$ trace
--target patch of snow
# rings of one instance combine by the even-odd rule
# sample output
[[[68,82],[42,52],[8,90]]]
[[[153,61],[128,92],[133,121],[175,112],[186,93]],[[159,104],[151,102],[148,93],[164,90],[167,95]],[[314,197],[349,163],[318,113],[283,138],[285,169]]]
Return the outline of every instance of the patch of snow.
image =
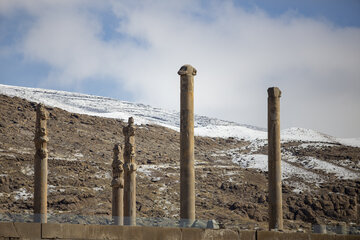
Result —
[[[0,153],[0,156],[4,156],[8,157],[12,159],[16,159],[16,156],[14,154],[8,153],[2,153],[4,152]]]
[[[147,177],[151,177],[152,173],[159,170],[169,168],[178,169],[179,167],[179,166],[175,164],[169,165],[171,164],[157,164],[159,165],[152,164],[148,164],[146,165],[142,165],[138,166],[137,171],[147,176]],[[167,174],[169,174],[168,172]]]
[[[291,128],[287,129],[281,130],[281,134],[280,132],[282,142],[283,141],[307,141],[328,142],[337,142],[336,138],[313,130],[301,128]]]
[[[33,166],[29,165],[24,165],[26,166],[22,166],[20,171],[24,174],[28,176],[33,176],[34,174],[34,170]]]
[[[26,200],[30,198],[33,198],[33,193],[28,192],[25,188],[20,188],[19,190],[14,192],[16,194],[14,198],[16,200],[21,200],[19,199]]]
[[[360,138],[338,138],[337,141],[342,144],[345,145],[355,147],[359,147],[360,149]]]
[[[74,157],[78,158],[82,158],[85,156],[81,153],[76,153],[75,152]]]
[[[112,177],[110,173],[108,172],[102,173],[98,172],[95,176],[95,178],[102,179],[112,179]]]
[[[268,157],[267,155],[259,154],[240,154],[232,159],[232,163],[233,162],[239,165],[244,168],[249,168],[258,169],[262,171],[268,171]]]
[[[166,190],[167,188],[165,184],[162,184],[158,189],[159,192],[162,192]]]
[[[330,147],[336,146],[338,144],[330,143],[326,143],[317,142],[313,143],[303,143],[296,147],[301,148],[303,148],[304,149],[312,147],[315,148]]]
[[[72,158],[64,156],[65,157],[50,157],[48,158],[52,160],[67,161],[78,161],[78,159],[74,158]]]
[[[93,187],[92,189],[95,191],[103,191],[104,189],[104,188],[100,186],[101,187]]]
[[[339,160],[338,159],[337,164],[342,166],[344,167],[347,167],[360,172],[360,161],[359,161],[356,163],[348,159],[342,159],[344,160]]]
[[[241,126],[229,126],[213,125],[209,125],[207,126],[195,128],[195,135],[199,136],[214,137],[224,138],[235,137],[239,139],[249,140],[249,141],[257,139],[266,139],[267,137],[267,132],[260,130],[252,129],[247,127]]]
[[[151,179],[152,182],[157,182],[161,180],[161,177],[154,177],[152,178]]]
[[[48,191],[49,193],[56,192],[56,187],[57,186],[53,185],[48,184]]]
[[[282,179],[291,186],[295,186],[293,181],[285,181],[288,179],[296,177],[301,179],[302,181],[312,183],[320,183],[324,181],[323,177],[318,174],[311,172],[288,163],[283,160],[281,164],[282,172]],[[248,168],[257,169],[261,171],[268,172],[268,156],[263,154],[240,154],[234,157],[231,161],[239,165],[243,168]],[[296,187],[303,190],[306,185],[301,184],[300,185],[298,181]]]
[[[326,161],[320,160],[313,157],[304,157],[298,158],[292,157],[294,158],[290,158],[287,160],[295,163],[299,163],[302,166],[307,169],[315,169],[323,171],[327,173],[333,174],[339,178],[344,179],[358,179],[360,178],[360,174],[349,170],[345,168]]]

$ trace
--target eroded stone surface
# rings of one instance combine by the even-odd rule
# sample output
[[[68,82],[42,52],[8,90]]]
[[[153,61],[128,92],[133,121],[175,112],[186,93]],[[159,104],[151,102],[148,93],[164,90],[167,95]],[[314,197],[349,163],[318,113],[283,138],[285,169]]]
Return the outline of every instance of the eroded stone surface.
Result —
[[[47,222],[47,173],[48,158],[47,143],[49,140],[47,136],[47,124],[48,114],[42,104],[38,104],[36,108],[36,121],[35,136],[34,141],[36,150],[34,162],[34,221],[43,223]]]
[[[124,181],[124,168],[123,166],[124,164],[122,152],[122,148],[120,144],[115,144],[114,147],[113,151],[114,153],[112,165],[113,174],[113,178],[111,183],[112,191],[112,211],[113,221],[115,225],[123,225],[123,214],[124,212],[123,207],[123,203]]]
[[[125,164],[124,162],[125,177],[124,182],[125,180],[124,193],[124,221],[125,225],[136,225],[136,174],[137,166],[135,162],[135,133],[134,120],[131,116],[128,121],[128,125],[123,128],[123,132],[125,139],[124,158]]]

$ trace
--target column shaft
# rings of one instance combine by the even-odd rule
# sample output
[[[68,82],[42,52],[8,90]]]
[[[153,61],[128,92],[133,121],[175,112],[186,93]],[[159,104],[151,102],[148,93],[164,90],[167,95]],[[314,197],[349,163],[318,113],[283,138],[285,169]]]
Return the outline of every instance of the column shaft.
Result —
[[[125,137],[125,141],[124,160],[125,161],[124,168],[124,225],[136,225],[136,172],[137,166],[135,162],[135,129],[133,125],[134,121],[132,117],[130,117],[128,122],[128,126],[123,128],[123,132]]]
[[[268,91],[268,172],[269,180],[268,184],[269,198],[269,229],[277,229],[282,230],[283,228],[282,197],[281,168],[280,129],[280,103],[281,91],[277,88],[269,88]]]
[[[123,166],[124,162],[123,161],[123,157],[121,152],[121,148],[119,144],[114,145],[114,156],[112,165],[113,171],[113,179],[111,183],[112,189],[112,208],[113,224],[116,225],[123,225],[124,209],[123,198],[124,200],[124,181],[123,177],[124,170]]]
[[[38,103],[36,111],[36,125],[35,136],[34,140],[36,151],[34,158],[34,221],[36,222],[47,223],[47,186],[48,164],[48,159],[47,144],[48,140],[47,135],[47,113],[43,105],[39,104]]]
[[[196,74],[196,69],[189,65],[185,65],[177,72],[180,76],[181,86],[180,113],[180,218],[190,224],[195,220],[195,182],[194,159],[194,77]]]

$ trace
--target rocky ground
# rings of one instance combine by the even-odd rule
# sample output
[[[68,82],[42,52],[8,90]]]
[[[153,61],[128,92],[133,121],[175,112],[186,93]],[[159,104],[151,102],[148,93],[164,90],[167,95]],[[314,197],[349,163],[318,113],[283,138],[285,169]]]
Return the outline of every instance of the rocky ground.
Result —
[[[85,215],[111,215],[111,174],[112,150],[115,143],[123,143],[124,139],[122,129],[125,123],[119,120],[70,113],[60,109],[47,107],[50,117],[48,121],[48,132],[49,142],[48,209],[49,213]],[[222,227],[230,228],[237,227],[249,229],[260,228],[266,229],[268,219],[267,172],[251,168],[246,168],[233,161],[235,154],[266,154],[267,146],[260,146],[255,149],[250,147],[252,143],[235,139],[196,137],[195,141],[196,169],[196,219],[216,219]],[[11,98],[0,94],[0,213],[32,213],[33,197],[33,170],[35,115],[35,104],[19,98]],[[179,132],[155,125],[140,125],[136,131],[136,160],[138,164],[137,179],[137,201],[138,217],[179,218]],[[315,168],[308,172],[322,179],[317,182],[304,180],[304,178],[288,177],[283,185],[284,226],[289,230],[302,228],[309,231],[311,224],[344,222],[360,225],[360,178],[343,179],[335,174],[330,174]],[[282,145],[285,163],[298,168],[306,168],[307,161],[292,161],[298,159],[313,157],[346,169],[351,173],[359,176],[360,149],[338,144],[326,144],[314,147],[313,143],[291,142]],[[308,147],[299,147],[306,143]],[[300,184],[303,188],[296,188]]]

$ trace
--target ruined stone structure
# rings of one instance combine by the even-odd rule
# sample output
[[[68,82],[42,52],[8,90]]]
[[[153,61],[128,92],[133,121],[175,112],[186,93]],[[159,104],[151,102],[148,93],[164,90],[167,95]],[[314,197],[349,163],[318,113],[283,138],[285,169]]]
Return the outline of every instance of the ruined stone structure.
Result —
[[[269,178],[268,182],[269,200],[269,230],[275,229],[282,230],[283,228],[282,194],[281,171],[281,160],[280,137],[280,101],[281,93],[280,89],[276,87],[268,88],[268,174]]]
[[[315,225],[313,231],[315,233],[326,234],[327,232],[326,225],[322,224],[318,225]]]
[[[183,225],[187,226],[192,224],[195,219],[195,182],[194,159],[194,77],[198,71],[190,65],[183,65],[178,72],[180,76],[181,88],[180,111],[180,216]]]
[[[114,225],[123,225],[123,216],[124,212],[123,207],[124,182],[124,170],[123,165],[124,163],[122,153],[122,148],[119,144],[115,144],[113,151],[114,151],[114,155],[112,165],[113,174],[113,178],[111,183],[112,191],[112,213],[113,221]]]
[[[124,160],[125,161],[124,168],[124,176],[125,180],[124,185],[124,225],[136,225],[136,172],[137,166],[135,162],[135,135],[134,120],[131,116],[128,121],[128,126],[123,127],[123,133],[125,137]]]
[[[36,125],[35,136],[34,140],[36,151],[34,159],[34,221],[36,222],[47,223],[47,193],[48,157],[47,144],[48,140],[47,133],[47,123],[48,115],[43,105],[38,103],[36,110]]]

